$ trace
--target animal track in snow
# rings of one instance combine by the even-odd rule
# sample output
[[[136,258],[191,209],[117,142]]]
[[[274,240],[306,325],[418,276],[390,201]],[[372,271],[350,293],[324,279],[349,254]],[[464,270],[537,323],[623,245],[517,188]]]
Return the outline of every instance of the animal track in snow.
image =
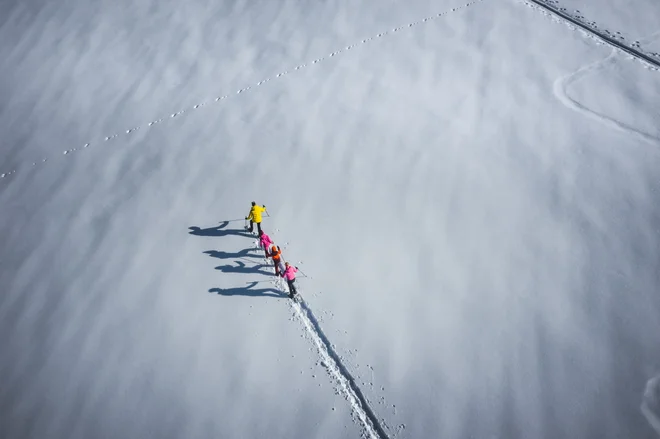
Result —
[[[342,49],[337,50],[324,57],[317,58],[310,63],[317,64],[329,58],[333,58],[345,51],[351,50],[361,44],[365,44],[377,38],[381,38],[385,36],[401,30],[407,26],[400,26],[388,31],[381,32],[372,37],[362,39],[360,43],[351,44]],[[422,19],[413,23],[409,23],[407,27],[411,28],[417,25],[422,24],[468,7],[484,1],[485,0],[473,0],[460,6]],[[88,142],[80,149],[74,148],[63,151],[62,155],[68,155],[79,150],[93,146],[99,145],[105,142],[118,138],[120,134],[114,134],[104,137],[102,142]],[[261,86],[273,79],[285,76],[292,70],[299,70],[308,66],[307,62],[290,69],[276,74],[274,78],[267,78],[256,83],[255,86]],[[177,112],[170,114],[170,119],[174,118],[187,112],[206,106],[209,102],[201,102],[187,109],[183,109]],[[161,118],[147,123],[145,127],[152,127],[157,124],[161,123],[167,118]],[[136,127],[124,130],[124,135],[128,136],[137,131],[142,127],[137,126]],[[252,89],[252,85],[236,90],[235,94],[241,94]],[[0,178],[7,177],[16,173],[16,168],[14,170],[0,174]],[[213,99],[214,103],[227,99],[230,95],[223,95]],[[45,163],[48,159],[43,159],[41,163]],[[36,161],[32,166],[36,166]]]

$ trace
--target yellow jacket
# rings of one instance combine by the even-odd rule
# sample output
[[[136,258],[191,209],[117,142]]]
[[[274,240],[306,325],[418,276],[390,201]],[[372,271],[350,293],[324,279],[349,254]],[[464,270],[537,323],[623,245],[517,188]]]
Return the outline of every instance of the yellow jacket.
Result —
[[[256,205],[251,207],[250,213],[246,219],[251,220],[257,223],[261,223],[262,219],[262,213],[266,210],[264,205],[263,206]]]

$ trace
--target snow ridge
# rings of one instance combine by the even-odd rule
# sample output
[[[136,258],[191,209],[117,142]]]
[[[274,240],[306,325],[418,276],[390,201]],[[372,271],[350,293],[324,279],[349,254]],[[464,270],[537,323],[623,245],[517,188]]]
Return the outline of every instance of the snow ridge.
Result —
[[[294,69],[285,70],[272,77],[267,78],[258,82],[252,86],[247,86],[232,93],[216,97],[209,101],[203,102],[196,104],[192,107],[175,112],[166,117],[162,117],[152,121],[144,126],[136,126],[125,130],[123,134],[127,136],[141,129],[150,128],[167,120],[201,108],[211,104],[226,100],[232,95],[236,95],[244,93],[252,89],[265,84],[274,79],[282,77],[290,73],[339,55],[341,53],[355,48],[361,44],[365,44],[382,37],[393,34],[406,28],[411,28],[417,25],[423,24],[435,19],[440,18],[452,12],[456,12],[485,0],[473,0],[460,6],[447,10],[405,25],[394,28],[388,31],[384,31],[338,50],[332,52],[326,56],[315,59],[308,63],[304,63],[293,68]],[[71,153],[87,149],[91,146],[104,143],[119,137],[118,133],[103,137],[103,141],[92,142],[88,142],[80,147],[76,147],[62,151],[62,155],[70,155]],[[16,168],[0,174],[0,178],[8,177],[16,173]],[[32,163],[32,167],[46,163],[48,159],[44,158],[40,161],[36,161]]]
[[[553,0],[526,0],[529,4],[533,4],[546,11],[576,26],[589,34],[593,37],[600,40],[616,49],[620,50],[641,61],[644,62],[655,70],[660,69],[660,61],[652,56],[645,53],[632,45],[630,46],[619,41],[613,36],[607,35],[606,33],[596,29],[588,23],[582,21],[582,17],[573,17],[562,8],[555,6]]]
[[[315,344],[324,366],[329,374],[336,380],[339,390],[349,402],[357,419],[362,423],[365,437],[376,439],[388,439],[388,436],[353,377],[344,364],[320,326],[311,309],[301,296],[299,299],[290,301],[294,311]]]

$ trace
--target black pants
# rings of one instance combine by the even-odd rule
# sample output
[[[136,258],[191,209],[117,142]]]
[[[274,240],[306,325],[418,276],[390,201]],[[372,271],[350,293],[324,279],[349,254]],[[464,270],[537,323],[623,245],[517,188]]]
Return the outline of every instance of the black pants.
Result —
[[[253,231],[253,226],[254,222],[251,220],[250,219],[250,223],[249,232],[252,233]],[[257,225],[257,229],[260,234],[262,230],[261,227],[261,222],[258,222]]]
[[[287,281],[289,289],[289,296],[292,297],[293,297],[293,295],[297,294],[297,290],[295,284],[295,279],[291,280],[286,279],[288,280]]]

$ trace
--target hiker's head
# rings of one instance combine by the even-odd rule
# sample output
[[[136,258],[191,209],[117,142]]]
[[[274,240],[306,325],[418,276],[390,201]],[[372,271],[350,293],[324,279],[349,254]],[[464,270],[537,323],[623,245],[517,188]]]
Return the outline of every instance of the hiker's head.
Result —
[[[285,267],[289,267],[290,264],[287,262],[285,262]]]
[[[255,206],[256,204],[255,200],[254,202],[253,200],[251,203],[252,206]]]
[[[262,236],[263,234],[263,230],[259,230],[258,234],[259,232],[259,236]]]

